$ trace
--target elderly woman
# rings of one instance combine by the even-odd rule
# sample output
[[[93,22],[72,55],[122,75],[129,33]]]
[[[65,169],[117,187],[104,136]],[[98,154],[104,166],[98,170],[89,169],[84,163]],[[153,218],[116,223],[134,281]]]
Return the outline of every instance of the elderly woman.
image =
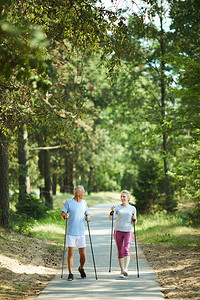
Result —
[[[131,198],[131,194],[128,190],[123,190],[121,193],[121,202],[123,202],[115,207],[111,207],[111,211],[109,217],[110,221],[116,215],[117,218],[115,223],[114,230],[114,237],[118,251],[118,257],[119,265],[121,270],[120,277],[125,278],[125,276],[128,276],[128,267],[130,260],[130,248],[133,237],[133,229],[132,222],[136,222],[136,208],[133,206],[129,204],[130,198]]]

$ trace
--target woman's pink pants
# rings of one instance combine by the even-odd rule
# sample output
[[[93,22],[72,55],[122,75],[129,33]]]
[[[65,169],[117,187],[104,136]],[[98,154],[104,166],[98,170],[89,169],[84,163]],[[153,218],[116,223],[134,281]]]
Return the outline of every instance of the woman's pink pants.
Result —
[[[114,231],[114,238],[117,246],[118,252],[118,258],[122,258],[126,256],[130,256],[130,248],[133,237],[133,232],[126,232],[118,231]]]

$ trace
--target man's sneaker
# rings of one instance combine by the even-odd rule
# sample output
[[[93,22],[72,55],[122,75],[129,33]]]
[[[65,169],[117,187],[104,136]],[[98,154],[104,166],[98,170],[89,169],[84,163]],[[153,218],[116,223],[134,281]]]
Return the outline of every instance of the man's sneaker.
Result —
[[[74,279],[73,274],[69,274],[68,277],[68,281],[72,281]]]
[[[80,266],[78,269],[79,273],[80,271],[81,277],[81,278],[85,278],[86,277],[86,273],[85,273],[84,269],[80,269]]]
[[[125,278],[124,274],[121,272],[120,275],[121,278]]]

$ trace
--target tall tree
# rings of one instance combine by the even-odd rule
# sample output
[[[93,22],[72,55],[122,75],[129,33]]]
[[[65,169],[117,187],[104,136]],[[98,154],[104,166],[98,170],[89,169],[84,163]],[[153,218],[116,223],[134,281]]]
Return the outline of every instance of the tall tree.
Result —
[[[5,227],[8,226],[9,222],[9,187],[8,168],[8,148],[6,135],[2,131],[0,128],[0,206],[1,218],[1,222]]]
[[[28,173],[28,133],[25,125],[19,125],[18,130],[18,152],[19,172],[19,200],[20,202],[24,202],[26,199],[26,195],[30,193],[30,183]]]
[[[37,89],[36,77],[40,86],[47,87],[43,80],[44,70],[51,63],[42,56],[44,53],[44,45],[45,35],[38,29],[30,29],[30,26],[26,26],[26,31],[13,25],[8,22],[8,6],[12,4],[9,0],[1,11],[1,18],[0,27],[1,39],[0,56],[1,60],[0,73],[0,86],[1,94],[0,103],[1,105],[0,110],[1,122],[0,126],[1,130],[1,145],[4,145],[4,155],[0,156],[2,160],[7,160],[2,162],[4,180],[0,180],[1,190],[6,192],[2,197],[5,208],[4,212],[2,212],[3,224],[8,226],[9,216],[5,216],[5,210],[9,215],[9,194],[6,190],[9,185],[8,180],[8,150],[6,149],[7,145],[6,141],[9,130],[14,128],[20,118],[19,111],[21,111],[21,103],[17,102],[15,93],[25,86],[22,85],[28,80],[31,86],[35,86]]]
[[[182,132],[182,148],[179,148],[177,152],[177,163],[173,170],[174,175],[178,183],[180,183],[180,193],[195,202],[197,206],[197,213],[200,209],[200,199],[199,195],[200,183],[198,168],[200,160],[199,155],[200,144],[199,143],[199,132],[200,122],[199,120],[200,108],[199,104],[200,100],[200,81],[199,77],[200,71],[200,60],[199,56],[200,44],[200,26],[199,28],[200,17],[198,12],[200,7],[199,5],[199,1],[194,0],[178,1],[180,0],[170,3],[170,15],[172,22],[170,27],[173,52],[169,57],[169,61],[174,67],[174,71],[176,78],[176,84],[173,90],[178,100],[177,110],[176,125]]]
[[[165,50],[167,46],[166,43],[168,43],[165,36],[166,36],[163,26],[164,18],[164,13],[163,1],[161,0],[161,4],[159,16],[160,22],[160,36],[159,40],[160,46],[160,81],[161,99],[160,103],[162,120],[161,118],[161,128],[163,128],[165,124],[166,120],[166,107],[165,109],[166,103],[166,72],[167,70],[165,60]],[[164,163],[165,185],[166,201],[165,205],[167,209],[167,210],[171,210],[174,208],[173,199],[172,185],[171,182],[169,175],[169,169],[167,157],[169,152],[168,148],[167,133],[165,130],[162,135],[163,143],[163,159]]]
[[[18,115],[18,118],[26,112],[33,122],[37,123],[37,118],[32,118],[38,111],[38,120],[46,122],[45,117],[49,115],[54,124],[56,123],[55,118],[55,114],[61,120],[57,123],[61,123],[64,101],[60,105],[44,95],[46,93],[38,94],[39,90],[47,91],[52,83],[50,77],[52,74],[52,69],[50,57],[50,51],[60,43],[70,53],[76,48],[82,51],[95,51],[103,43],[104,58],[110,54],[113,50],[119,53],[123,48],[121,45],[113,43],[108,32],[111,30],[116,37],[124,39],[124,27],[123,18],[121,18],[115,13],[106,11],[104,7],[95,6],[97,1],[69,1],[59,0],[58,2],[47,0],[42,2],[39,0],[29,0],[25,2],[13,1],[8,1],[1,3],[1,19],[0,28],[2,47],[0,47],[1,69],[0,86],[2,90],[6,91],[10,94],[21,89],[25,90],[25,94],[27,101],[18,103],[9,96],[9,105],[4,106],[1,112],[2,120],[7,118],[7,116],[12,115],[12,126],[17,126],[17,121],[14,115]],[[47,36],[50,42],[49,54],[47,54]],[[70,110],[64,115],[68,114],[68,117],[64,116],[64,121],[67,122],[67,118],[72,114]],[[9,126],[4,121],[1,126]],[[117,19],[122,20],[117,24]],[[32,97],[34,93],[37,97]],[[57,124],[54,129],[57,128],[59,132]],[[3,100],[0,104],[4,105]]]

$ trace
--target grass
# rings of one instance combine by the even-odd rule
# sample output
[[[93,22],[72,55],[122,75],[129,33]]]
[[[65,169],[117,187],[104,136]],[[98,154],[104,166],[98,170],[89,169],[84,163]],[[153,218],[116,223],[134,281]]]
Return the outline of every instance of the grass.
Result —
[[[31,230],[31,235],[38,238],[45,240],[52,240],[60,244],[63,244],[63,236],[65,232],[65,221],[60,217],[61,211],[66,200],[74,196],[66,193],[67,194],[62,194],[55,196],[53,200],[54,204],[54,209],[47,212],[46,217],[36,222]],[[99,204],[103,203],[107,203],[119,201],[120,194],[115,192],[100,192],[98,193],[92,193],[89,195],[87,195],[83,198],[86,200],[88,207]]]
[[[178,213],[174,214],[171,214],[160,212],[153,215],[138,215],[138,222],[136,226],[137,235],[144,245],[162,243],[162,244],[186,247],[200,247],[200,242],[199,235],[200,231],[199,228],[186,227],[186,226],[180,224],[180,217]],[[61,211],[65,201],[74,195],[68,194],[61,194],[54,197],[54,209],[46,213],[46,217],[36,222],[31,230],[31,234],[36,237],[45,240],[51,240],[57,242],[58,244],[63,245],[63,238],[65,231],[65,221],[60,217]],[[95,205],[102,203],[107,203],[119,201],[119,193],[105,192],[98,193],[93,193],[84,197],[89,207]]]
[[[154,215],[142,215],[138,220],[137,229],[137,233],[140,240],[145,244],[158,244],[160,243],[170,245],[185,247],[200,247],[200,241],[199,236],[200,232],[199,228],[186,227],[186,226],[180,224],[180,218],[178,214],[169,214],[161,212]]]
[[[27,291],[28,290],[28,286],[24,284],[20,283],[18,283],[14,285],[14,287],[18,292],[22,292],[22,293]]]

